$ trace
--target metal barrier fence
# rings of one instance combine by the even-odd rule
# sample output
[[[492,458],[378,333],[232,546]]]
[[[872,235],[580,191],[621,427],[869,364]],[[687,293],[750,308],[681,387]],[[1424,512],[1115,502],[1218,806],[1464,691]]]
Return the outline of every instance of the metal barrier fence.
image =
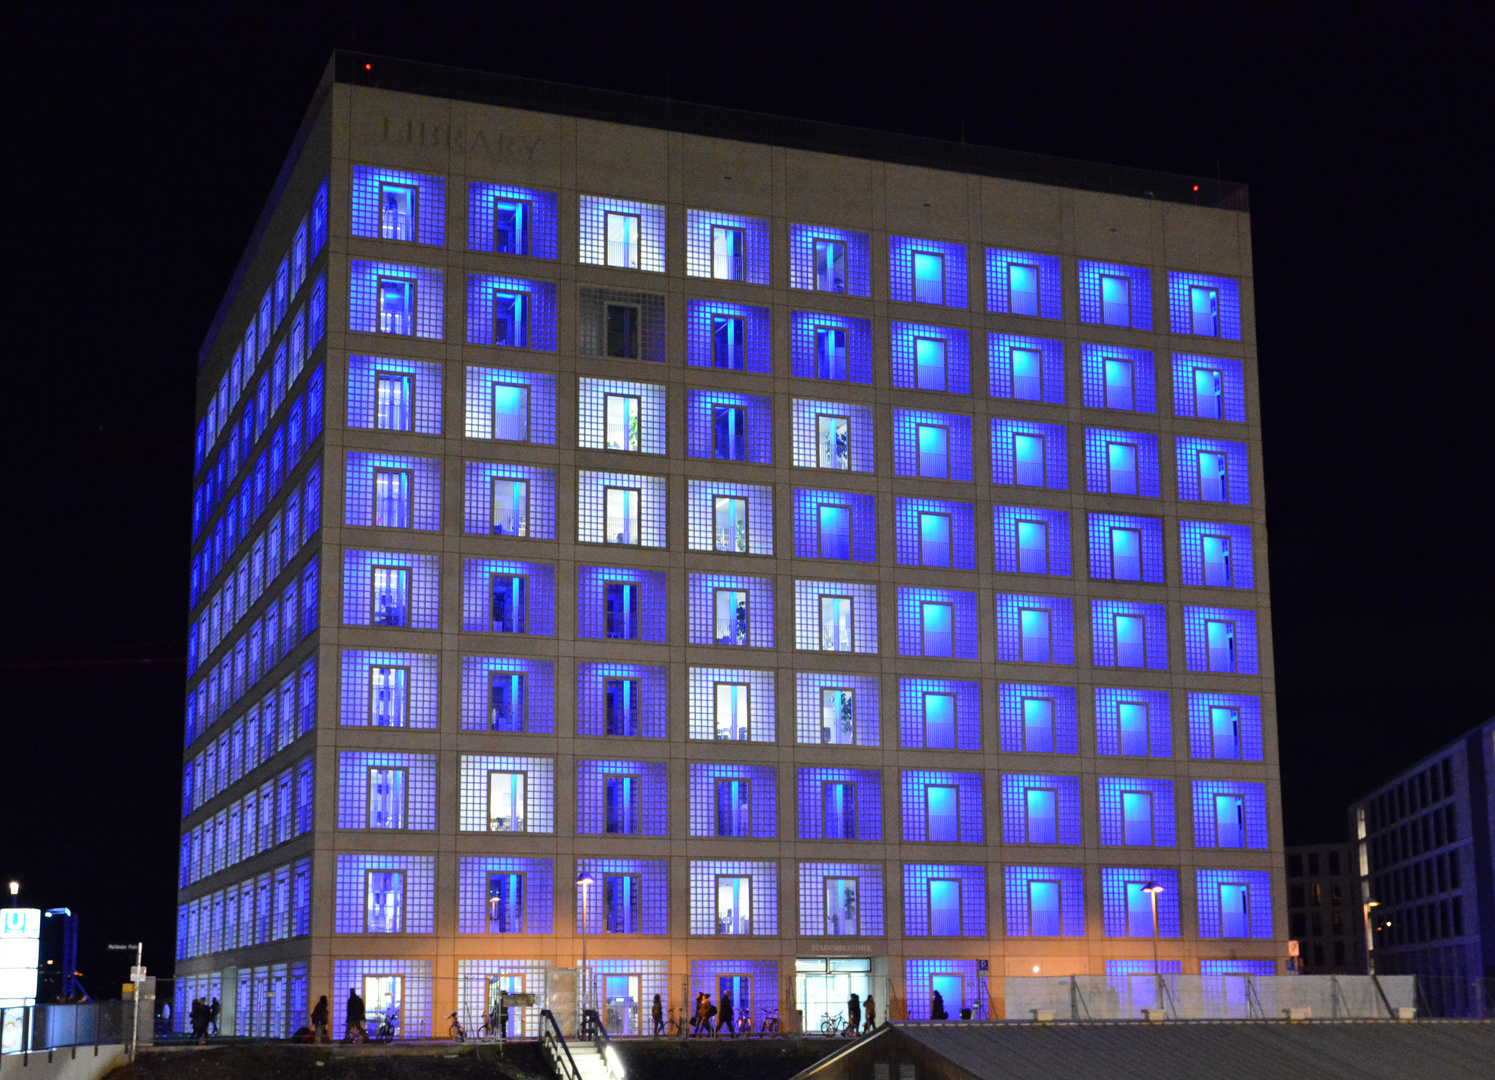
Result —
[[[1445,1018],[1482,1019],[1495,1019],[1495,978],[1428,975],[1416,975],[1418,1016]],[[1381,976],[1383,982],[1389,976]]]
[[[1415,1016],[1418,979],[1413,976],[1273,976],[1227,975],[1193,976],[1145,973],[1116,976],[1009,977],[1004,980],[1006,1019],[1048,1019],[1086,1021],[1141,1019],[1145,1016],[1175,1020],[1346,1019],[1395,1019]]]
[[[7,1007],[0,1011],[0,1054],[31,1053],[75,1046],[122,1045],[127,1042],[133,1006],[131,1001],[108,1001],[82,1004]]]

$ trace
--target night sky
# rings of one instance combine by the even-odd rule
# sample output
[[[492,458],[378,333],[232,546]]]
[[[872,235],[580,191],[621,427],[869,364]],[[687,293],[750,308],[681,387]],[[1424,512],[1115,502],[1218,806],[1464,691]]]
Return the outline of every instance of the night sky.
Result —
[[[1349,800],[1495,712],[1495,582],[1490,509],[1494,472],[1491,253],[1489,26],[1476,5],[940,5],[707,5],[362,3],[47,4],[10,12],[3,36],[5,316],[0,426],[9,492],[3,503],[5,617],[0,632],[0,880],[20,879],[28,906],[70,905],[81,917],[81,965],[95,994],[116,995],[128,962],[102,945],[145,939],[147,966],[165,975],[173,960],[195,356],[330,53],[336,47],[941,138],[981,144],[1240,181],[1250,184],[1282,767],[1288,843],[1341,838]]]

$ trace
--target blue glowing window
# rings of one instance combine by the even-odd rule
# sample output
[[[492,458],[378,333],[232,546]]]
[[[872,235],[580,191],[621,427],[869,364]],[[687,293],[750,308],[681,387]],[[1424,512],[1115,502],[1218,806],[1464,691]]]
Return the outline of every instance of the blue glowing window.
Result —
[[[1023,742],[1022,750],[1029,753],[1055,753],[1055,704],[1052,699],[1029,697],[1021,700]]]
[[[1081,804],[1079,779],[1070,776],[1016,774],[1003,774],[1001,778],[1003,837],[1005,843],[1079,844],[1081,840]]]
[[[554,193],[520,187],[473,181],[468,184],[468,245],[470,250],[555,259],[558,245],[557,198]]]
[[[889,242],[890,254],[890,295],[894,301],[909,301],[962,308],[967,305],[967,275],[965,246],[960,244],[891,235]]]
[[[830,504],[823,504],[817,507],[818,543],[817,558],[851,559],[851,541],[852,515],[850,506]]]
[[[608,835],[636,835],[640,833],[639,797],[640,777],[623,775],[603,775],[604,822],[602,832]]]
[[[1171,271],[1168,282],[1171,331],[1175,333],[1241,340],[1241,311],[1237,279]]]
[[[954,749],[957,744],[957,696],[949,693],[925,693],[923,697],[923,745],[927,748]]]
[[[951,567],[951,518],[949,514],[931,513],[920,513],[918,517],[920,565],[940,567]]]
[[[554,634],[554,566],[547,564],[466,558],[463,563],[463,627],[467,632],[530,634]]]
[[[874,445],[871,407],[842,403],[795,399],[792,404],[794,431],[794,466],[804,468],[820,468],[870,472],[874,471]]]
[[[875,498],[869,494],[798,489],[794,489],[795,556],[801,558],[841,558],[869,561],[876,561],[876,515]]]
[[[920,604],[921,644],[921,655],[937,657],[950,657],[954,655],[954,610],[952,604],[936,602],[924,602]]]
[[[770,314],[767,308],[718,301],[688,300],[687,305],[687,363],[692,366],[745,371],[758,374],[770,374],[772,367]]]
[[[1008,866],[1004,868],[1007,915],[1006,933],[1010,937],[1083,937],[1085,932],[1083,870],[1077,867]]]
[[[1244,382],[1243,367],[1239,360],[1181,354],[1173,354],[1175,415],[1240,422],[1245,422]]]
[[[1061,404],[1065,401],[1064,348],[1062,341],[993,333],[989,335],[989,376],[990,392],[993,397]]]
[[[355,236],[438,245],[444,243],[445,181],[439,177],[366,166],[353,166],[350,232]]]
[[[1171,757],[1170,695],[1165,691],[1125,690],[1098,687],[1095,691],[1097,738],[1097,752],[1102,755]]]
[[[372,571],[372,625],[386,627],[407,627],[409,623],[410,574],[408,569],[403,567],[373,566]]]
[[[1158,460],[1157,436],[1151,434],[1087,428],[1085,432],[1087,487],[1091,492],[1142,496],[1156,498],[1161,494]]]
[[[1272,938],[1271,874],[1265,871],[1225,870],[1201,870],[1196,870],[1196,885],[1199,909],[1199,934],[1201,938]]]
[[[791,313],[791,351],[792,373],[795,377],[814,378],[870,384],[872,380],[871,369],[871,330],[869,320],[843,316],[796,311]]]
[[[748,282],[761,285],[769,285],[769,226],[765,219],[711,211],[688,209],[686,213],[686,271],[689,276]]]
[[[383,239],[411,241],[416,240],[417,189],[412,185],[381,183],[379,189],[380,234]]]
[[[1144,268],[1086,261],[1079,262],[1080,310],[1082,323],[1129,327],[1144,330],[1152,330],[1152,303],[1150,273]]]
[[[1184,633],[1187,670],[1221,673],[1258,674],[1258,668],[1255,611],[1245,610],[1189,607],[1184,607]]]
[[[1162,521],[1152,518],[1092,513],[1088,515],[1090,574],[1093,579],[1129,580],[1162,583],[1164,579]]]
[[[1068,598],[1005,594],[998,594],[996,598],[999,661],[1074,664],[1072,603]]]
[[[1167,670],[1166,610],[1163,605],[1120,601],[1092,600],[1093,661],[1096,666],[1145,668]]]
[[[1178,875],[1176,869],[1129,867],[1123,868],[1103,867],[1101,873],[1105,933],[1107,937],[1126,937],[1149,938],[1156,936],[1163,938],[1179,938],[1181,933]],[[1151,960],[1145,962],[1145,971],[1152,972]],[[1149,886],[1161,887],[1155,892],[1146,891]],[[1154,922],[1154,900],[1156,904],[1156,926]]]
[[[1250,589],[1254,587],[1251,533],[1250,526],[1192,521],[1180,521],[1180,536],[1184,585]]]
[[[744,407],[733,405],[717,405],[712,408],[713,457],[720,460],[747,461],[747,412]]]
[[[969,481],[972,477],[970,438],[970,418],[961,415],[895,409],[893,418],[894,470],[896,475]]]
[[[528,201],[515,199],[495,198],[492,203],[493,221],[493,250],[498,253],[521,255],[531,254],[532,243],[530,237],[532,212]]]
[[[1146,350],[1087,344],[1081,346],[1084,404],[1088,407],[1149,413],[1156,413],[1156,387],[1154,354]]]
[[[845,381],[848,377],[847,356],[848,358],[847,332],[844,328],[832,327],[818,327],[814,329],[815,378]]]
[[[994,312],[1057,319],[1062,316],[1061,288],[1059,260],[1055,257],[1026,252],[987,248],[986,253],[987,296],[988,310]]]
[[[1101,844],[1108,845],[1171,847],[1175,845],[1174,795],[1173,782],[1166,779],[1128,778],[1101,776],[1098,780],[1101,834]]]
[[[1044,610],[1030,609],[1020,609],[1018,614],[1021,640],[1020,659],[1024,662],[1049,663],[1052,658],[1050,613]]]
[[[395,374],[380,372],[375,375],[375,427],[379,429],[407,432],[412,429],[413,376],[406,374]]]
[[[490,578],[491,616],[491,628],[493,632],[527,633],[527,598],[528,576],[511,574],[492,574]]]
[[[413,335],[415,324],[415,294],[416,284],[413,280],[401,278],[379,277],[377,286],[378,306],[378,329],[380,333],[403,335]]]
[[[1008,292],[1011,314],[1034,316],[1040,315],[1039,285],[1039,271],[1037,266],[1017,263],[1012,263],[1007,266]]]
[[[790,288],[846,293],[862,297],[870,296],[870,248],[868,234],[828,227],[790,223]]]
[[[816,238],[813,242],[814,276],[814,288],[819,291],[846,293],[846,246],[844,242]]]
[[[976,660],[979,656],[976,610],[977,606],[976,595],[971,592],[943,589],[901,587],[897,590],[899,651],[902,655],[948,657]]]
[[[1246,445],[1239,442],[1179,437],[1177,441],[1179,496],[1182,500],[1220,502],[1238,505],[1250,505]]]
[[[948,427],[929,424],[920,424],[915,427],[918,451],[918,475],[922,477],[949,479],[950,471],[949,431]]]
[[[1133,364],[1129,359],[1107,358],[1103,362],[1104,374],[1105,408],[1131,410],[1135,408],[1135,399],[1133,385]]]
[[[944,258],[941,254],[915,251],[912,255],[913,297],[915,302],[938,304],[944,304]]]
[[[489,672],[489,705],[488,710],[489,730],[504,732],[522,732],[527,730],[527,679],[525,673],[495,670]]]
[[[1067,485],[1066,439],[1064,426],[992,418],[993,483],[1064,489]]]
[[[993,514],[996,566],[997,572],[1049,574],[1059,576],[1069,576],[1071,572],[1069,517],[1068,512],[1028,507],[996,505]]]
[[[1113,494],[1137,495],[1137,449],[1134,444],[1111,442],[1106,444],[1107,491]]]
[[[635,582],[610,581],[603,584],[604,628],[604,638],[638,640],[640,633],[638,605],[642,586]]]
[[[1016,522],[1018,558],[1018,571],[1024,573],[1048,574],[1048,527],[1046,522],[1022,520]]]
[[[918,389],[944,392],[946,388],[946,345],[943,340],[923,338],[916,338],[914,342],[915,352],[916,385]]]
[[[603,701],[603,733],[609,736],[637,736],[640,732],[640,679],[608,677],[603,679],[602,693]]]
[[[439,340],[442,336],[443,308],[443,276],[441,270],[353,259],[350,263],[350,300],[349,329],[358,332],[374,332]]]
[[[744,344],[744,322],[742,318],[728,315],[712,315],[712,363],[714,367],[729,370],[742,370],[744,366],[745,349]]]
[[[966,331],[931,325],[900,322],[893,322],[891,328],[892,383],[897,388],[966,394],[970,392],[969,336]]]

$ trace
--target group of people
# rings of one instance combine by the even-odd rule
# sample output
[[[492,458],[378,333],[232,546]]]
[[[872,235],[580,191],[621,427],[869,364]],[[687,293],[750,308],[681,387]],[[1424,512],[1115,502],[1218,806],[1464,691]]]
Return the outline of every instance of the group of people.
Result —
[[[852,992],[847,1003],[847,1014],[848,1018],[847,1033],[854,1035],[859,1032],[872,1032],[876,1027],[876,1004],[874,996],[869,992],[864,1002],[856,992]],[[865,1020],[862,1018],[865,1011]]]
[[[731,1036],[735,1038],[737,1033],[735,1012],[732,994],[729,989],[721,994],[720,1008],[712,1003],[711,996],[704,992],[698,992],[695,999],[691,1022],[691,1037],[710,1035],[714,1038],[723,1027],[727,1028]],[[712,1023],[712,1017],[716,1018],[714,1029]]]
[[[216,1036],[219,1032],[219,1020],[221,1012],[221,1003],[217,998],[213,998],[210,1003],[206,997],[193,999],[189,1014],[192,1036],[199,1044],[205,1044],[210,1034]]]

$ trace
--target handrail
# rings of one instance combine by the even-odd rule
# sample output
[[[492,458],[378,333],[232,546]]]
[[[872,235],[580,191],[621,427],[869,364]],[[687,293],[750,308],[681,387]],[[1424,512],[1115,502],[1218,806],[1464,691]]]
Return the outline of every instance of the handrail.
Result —
[[[600,1016],[595,1009],[583,1009],[582,1022],[583,1037],[590,1031],[594,1046],[606,1069],[610,1080],[624,1080],[619,1060]],[[615,1069],[615,1062],[619,1067]]]
[[[571,1054],[565,1039],[549,1009],[542,1009],[540,1013],[540,1035],[542,1046],[547,1053],[555,1070],[564,1076],[564,1080],[581,1080],[580,1072]]]

